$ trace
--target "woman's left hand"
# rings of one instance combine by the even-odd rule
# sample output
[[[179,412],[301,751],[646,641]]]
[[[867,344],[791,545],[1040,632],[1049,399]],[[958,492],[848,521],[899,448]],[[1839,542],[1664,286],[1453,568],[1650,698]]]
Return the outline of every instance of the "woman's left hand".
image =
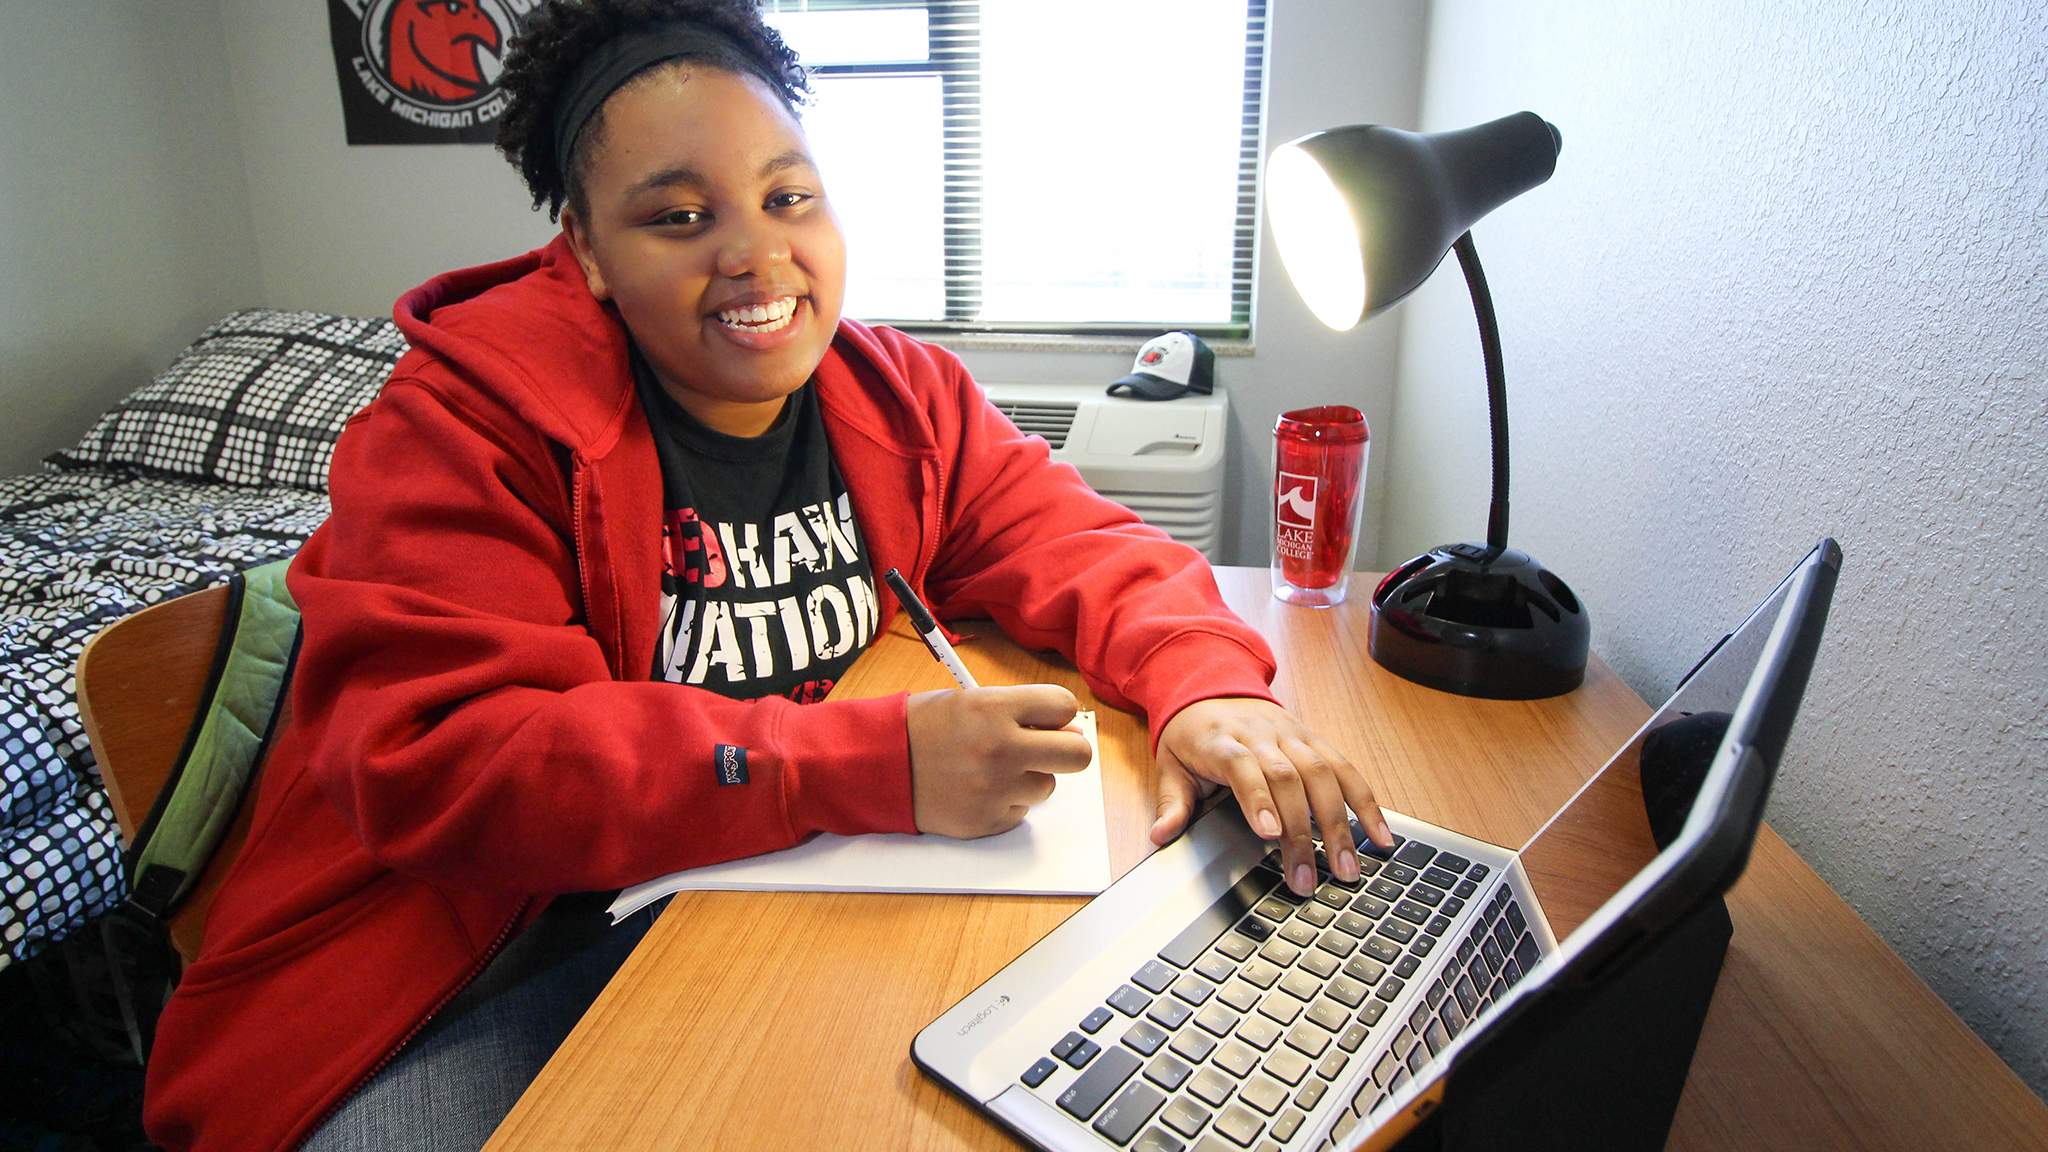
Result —
[[[1178,711],[1162,730],[1156,758],[1160,775],[1155,822],[1150,833],[1153,843],[1162,845],[1185,827],[1199,797],[1221,786],[1231,787],[1252,830],[1267,840],[1279,840],[1284,874],[1293,892],[1309,896],[1316,884],[1312,820],[1321,831],[1332,874],[1348,882],[1360,877],[1347,806],[1376,845],[1391,850],[1393,839],[1363,773],[1285,709],[1264,699],[1225,697],[1199,701]]]

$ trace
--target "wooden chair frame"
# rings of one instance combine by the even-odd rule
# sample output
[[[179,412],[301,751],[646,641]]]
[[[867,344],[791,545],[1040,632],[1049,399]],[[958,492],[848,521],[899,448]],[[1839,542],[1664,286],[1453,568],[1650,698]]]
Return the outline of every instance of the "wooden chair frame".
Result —
[[[118,819],[124,845],[132,845],[137,828],[147,819],[178,758],[207,687],[229,602],[228,587],[217,586],[161,603],[109,625],[90,640],[79,657],[75,679],[81,717]],[[210,903],[248,832],[253,807],[253,789],[189,898],[168,918],[171,942],[185,964],[197,956]]]

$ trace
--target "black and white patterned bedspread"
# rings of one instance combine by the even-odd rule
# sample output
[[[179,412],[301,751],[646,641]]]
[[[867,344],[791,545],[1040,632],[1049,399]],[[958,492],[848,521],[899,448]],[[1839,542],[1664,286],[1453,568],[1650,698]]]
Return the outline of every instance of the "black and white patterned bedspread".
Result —
[[[147,478],[123,471],[39,472],[0,480],[0,852],[4,852],[4,893],[0,893],[0,968],[29,958],[112,907],[124,896],[117,825],[78,714],[72,674],[80,652],[91,636],[113,621],[155,603],[226,580],[231,572],[295,553],[329,512],[326,494],[284,486],[246,487],[178,479]]]

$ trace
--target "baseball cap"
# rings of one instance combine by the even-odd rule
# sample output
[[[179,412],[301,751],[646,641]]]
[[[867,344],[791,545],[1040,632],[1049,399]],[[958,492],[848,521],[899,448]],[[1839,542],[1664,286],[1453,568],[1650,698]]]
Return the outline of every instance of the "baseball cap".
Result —
[[[1154,338],[1142,346],[1130,373],[1108,386],[1109,395],[1129,394],[1145,400],[1171,400],[1191,391],[1207,395],[1213,392],[1213,352],[1200,338],[1187,331],[1173,331]]]

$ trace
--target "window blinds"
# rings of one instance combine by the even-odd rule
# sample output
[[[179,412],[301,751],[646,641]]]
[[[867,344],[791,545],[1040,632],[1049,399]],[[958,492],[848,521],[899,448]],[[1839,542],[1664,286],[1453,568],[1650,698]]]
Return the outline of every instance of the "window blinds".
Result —
[[[849,243],[848,315],[925,331],[1146,332],[1185,327],[1213,337],[1249,334],[1265,33],[1265,0],[764,0],[764,11],[812,73],[813,100],[802,115]]]

